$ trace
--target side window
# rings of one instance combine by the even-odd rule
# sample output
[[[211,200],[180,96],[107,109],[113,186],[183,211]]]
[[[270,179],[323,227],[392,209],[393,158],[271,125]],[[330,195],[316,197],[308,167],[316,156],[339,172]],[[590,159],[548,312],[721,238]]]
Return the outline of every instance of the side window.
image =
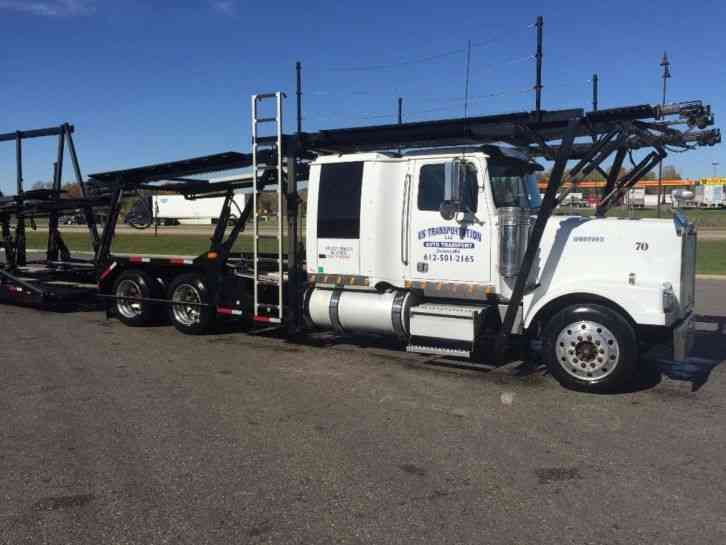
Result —
[[[361,193],[363,170],[363,162],[325,164],[321,166],[318,201],[318,217],[317,234],[318,238],[356,239],[360,237],[360,221]]]
[[[420,171],[418,194],[418,209],[424,211],[439,211],[441,203],[444,201],[445,189],[445,164],[436,164],[424,165]]]
[[[424,211],[439,211],[441,204],[445,199],[446,163],[426,165],[421,168],[420,173],[418,195],[418,209]],[[471,163],[466,163],[464,174],[462,191],[463,195],[463,203],[466,210],[476,213],[478,202],[478,187],[476,167]]]

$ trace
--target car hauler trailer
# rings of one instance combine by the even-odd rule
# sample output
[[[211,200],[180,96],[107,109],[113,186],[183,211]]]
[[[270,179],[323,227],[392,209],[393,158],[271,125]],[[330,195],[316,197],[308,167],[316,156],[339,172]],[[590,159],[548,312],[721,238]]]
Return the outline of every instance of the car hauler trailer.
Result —
[[[501,361],[518,345],[539,352],[556,378],[565,385],[592,390],[612,387],[627,381],[637,365],[642,346],[666,343],[673,347],[673,361],[685,361],[692,336],[695,274],[696,229],[680,214],[671,220],[640,220],[635,224],[605,218],[606,212],[673,148],[686,149],[721,141],[709,108],[697,102],[657,106],[644,105],[589,112],[578,110],[544,111],[288,134],[282,133],[282,93],[252,96],[252,154],[230,154],[92,175],[93,183],[112,192],[112,203],[103,239],[112,238],[123,191],[142,189],[171,190],[190,197],[220,196],[220,189],[202,181],[183,181],[185,175],[216,170],[209,163],[231,161],[235,167],[252,166],[251,198],[231,228],[227,227],[234,191],[245,186],[242,182],[225,187],[225,203],[208,251],[193,259],[111,255],[104,239],[97,261],[100,295],[109,301],[109,309],[128,325],[147,325],[165,313],[177,329],[188,334],[206,332],[218,318],[232,316],[259,323],[282,325],[291,336],[311,327],[343,333],[367,332],[392,335],[406,342],[409,351]],[[608,178],[594,218],[552,217],[553,211],[577,182],[596,169]],[[273,191],[277,201],[277,228],[263,249],[257,202],[262,191]],[[304,257],[298,227],[298,181],[309,179]],[[555,161],[542,202],[532,175],[537,169],[536,156]],[[249,219],[252,224],[252,253],[235,255],[231,249]],[[619,174],[629,152],[646,148],[651,151],[627,174]],[[261,102],[274,102],[274,116],[258,116]],[[674,129],[673,118],[689,127],[686,132]],[[182,181],[159,185],[157,181],[174,177]],[[606,173],[602,165],[611,156],[614,160]],[[566,173],[568,161],[578,162]]]
[[[111,203],[105,196],[91,193],[83,178],[73,138],[74,127],[66,122],[62,126],[0,134],[0,142],[15,142],[17,191],[14,196],[0,197],[0,222],[4,260],[0,265],[0,301],[44,307],[72,304],[95,297],[97,276],[95,261],[72,256],[62,237],[59,227],[60,217],[65,213],[81,211],[85,219],[89,237],[89,248],[98,251],[101,243],[96,218],[97,212],[106,208]],[[24,140],[57,136],[57,154],[53,169],[53,176],[50,189],[24,190],[23,175],[23,144]],[[45,257],[29,259],[26,247],[26,229],[30,226],[36,228],[35,219],[47,219],[47,246]],[[66,147],[69,153],[80,195],[69,199],[62,189],[63,167]]]

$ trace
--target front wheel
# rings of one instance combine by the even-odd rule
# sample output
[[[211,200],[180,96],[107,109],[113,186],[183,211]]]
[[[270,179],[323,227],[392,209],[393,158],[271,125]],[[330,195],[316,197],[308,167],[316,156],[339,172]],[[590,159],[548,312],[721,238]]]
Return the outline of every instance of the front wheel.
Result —
[[[544,333],[544,353],[546,362],[551,373],[563,386],[583,391],[609,391],[624,386],[633,377],[638,357],[638,347],[636,334],[630,323],[619,313],[604,306],[593,304],[584,304],[567,307],[553,316],[545,326]]]
[[[200,274],[182,274],[174,279],[169,287],[169,298],[171,302],[169,309],[169,318],[176,329],[183,333],[199,335],[207,332],[212,328],[216,315],[207,286]]]

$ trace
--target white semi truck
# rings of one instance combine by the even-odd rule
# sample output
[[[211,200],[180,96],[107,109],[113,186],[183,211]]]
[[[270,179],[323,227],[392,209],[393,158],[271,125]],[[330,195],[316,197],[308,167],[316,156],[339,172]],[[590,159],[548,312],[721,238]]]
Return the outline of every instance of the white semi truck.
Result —
[[[504,146],[391,154],[369,153],[319,157],[311,166],[308,190],[307,245],[307,273],[315,285],[307,296],[308,317],[316,327],[344,332],[361,331],[395,335],[409,341],[409,351],[466,356],[473,355],[482,328],[503,318],[517,278],[540,201],[534,174],[537,167],[525,154]],[[513,332],[542,344],[543,355],[557,380],[572,386],[591,386],[620,382],[631,374],[638,360],[639,345],[648,335],[676,329],[677,342],[685,346],[693,317],[696,233],[692,226],[668,220],[631,220],[554,215],[547,221]],[[335,285],[339,278],[346,278],[345,286]]]
[[[108,310],[129,326],[145,326],[165,317],[182,333],[199,334],[208,331],[217,320],[230,317],[285,329],[292,337],[315,327],[343,334],[377,333],[398,339],[410,351],[499,363],[517,356],[542,361],[564,386],[597,391],[622,385],[632,377],[648,347],[669,346],[673,365],[686,362],[693,335],[696,244],[696,229],[680,214],[671,219],[625,220],[604,217],[642,177],[667,155],[666,148],[712,145],[721,140],[709,108],[696,101],[662,106],[639,105],[586,113],[581,110],[539,111],[383,126],[346,128],[284,135],[281,92],[252,97],[252,153],[233,152],[92,175],[90,187],[108,198],[110,210],[94,259],[99,295],[109,302]],[[174,191],[190,199],[225,198],[208,251],[194,258],[113,255],[111,245],[124,194],[140,190]],[[579,181],[601,166],[611,159],[606,187],[597,203],[596,218],[552,214]],[[8,298],[47,297],[49,286],[35,287],[13,270],[1,272]],[[252,167],[251,179],[208,184],[189,176]],[[540,199],[534,175],[540,168],[535,156],[554,161],[544,196]],[[274,228],[265,223],[259,195],[271,191],[277,203]],[[298,228],[299,186],[308,181],[304,237]],[[250,189],[252,197],[229,227],[236,191]],[[628,174],[621,174],[622,163],[633,150],[650,149]],[[251,251],[235,253],[235,243],[249,222],[252,232]],[[274,100],[273,114],[258,115],[260,104]],[[681,133],[671,121],[675,117],[689,128]]]

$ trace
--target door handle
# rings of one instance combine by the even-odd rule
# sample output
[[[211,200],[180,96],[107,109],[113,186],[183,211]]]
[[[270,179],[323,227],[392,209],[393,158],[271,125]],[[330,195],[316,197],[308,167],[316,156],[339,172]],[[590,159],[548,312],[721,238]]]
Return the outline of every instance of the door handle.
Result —
[[[404,181],[403,196],[401,219],[401,260],[404,265],[408,265],[409,255],[409,239],[410,201],[410,194],[411,178],[410,174],[407,174]]]

